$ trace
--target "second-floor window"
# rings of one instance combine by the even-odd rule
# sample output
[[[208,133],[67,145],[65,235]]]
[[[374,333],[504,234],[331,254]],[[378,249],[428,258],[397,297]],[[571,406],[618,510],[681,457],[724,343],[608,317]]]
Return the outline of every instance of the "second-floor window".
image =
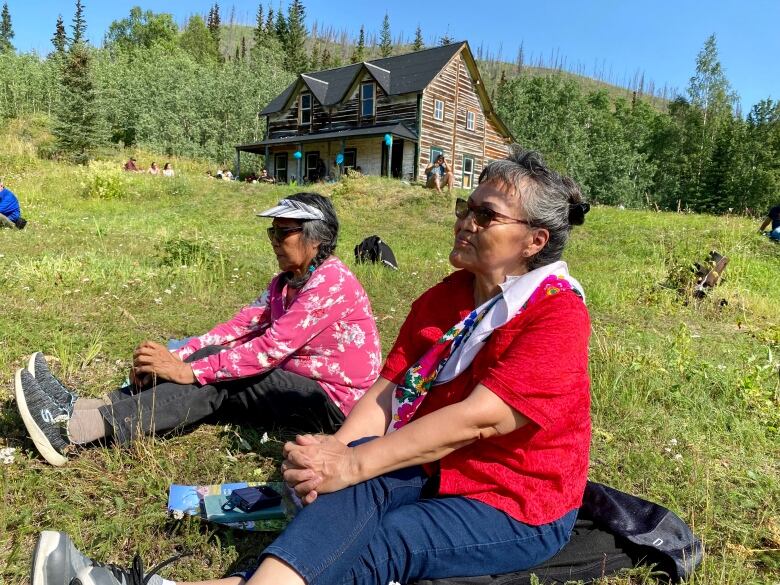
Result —
[[[444,101],[436,99],[434,102],[434,119],[440,121],[444,120]]]
[[[476,117],[475,112],[471,111],[467,111],[466,118],[466,129],[469,130],[475,130],[475,121]]]
[[[301,125],[310,125],[312,116],[312,98],[311,94],[301,94],[300,99],[300,112],[299,116]]]
[[[366,118],[373,117],[375,114],[375,84],[371,82],[369,83],[365,83],[361,85],[361,117]]]

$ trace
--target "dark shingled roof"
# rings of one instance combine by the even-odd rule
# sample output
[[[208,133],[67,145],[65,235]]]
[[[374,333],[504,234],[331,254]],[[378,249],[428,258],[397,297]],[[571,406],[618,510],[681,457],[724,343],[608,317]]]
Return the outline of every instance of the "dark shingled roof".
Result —
[[[389,96],[422,91],[461,48],[466,42],[460,42],[444,46],[355,64],[339,68],[313,72],[303,74],[262,110],[260,114],[265,115],[282,111],[300,82],[305,83],[320,103],[325,106],[337,104],[344,99],[346,93],[361,70],[365,67],[376,79],[379,84]]]

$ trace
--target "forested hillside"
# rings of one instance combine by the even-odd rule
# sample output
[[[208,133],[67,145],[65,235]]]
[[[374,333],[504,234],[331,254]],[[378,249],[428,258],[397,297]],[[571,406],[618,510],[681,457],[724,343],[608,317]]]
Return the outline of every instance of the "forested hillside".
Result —
[[[165,154],[201,157],[220,163],[232,161],[234,145],[262,139],[265,121],[257,113],[299,73],[425,48],[419,26],[414,39],[392,38],[390,17],[386,16],[378,35],[368,34],[362,24],[357,40],[317,22],[307,28],[303,0],[293,0],[284,11],[259,3],[255,23],[225,22],[216,3],[205,17],[194,15],[180,28],[171,15],[133,8],[128,16],[111,24],[100,48],[87,45],[82,3],[78,0],[70,27],[61,18],[53,24],[52,50],[48,55],[20,54],[13,48],[13,17],[6,5],[0,25],[0,121],[37,115],[53,132],[52,143],[41,149],[40,155],[85,162],[106,146],[140,147]],[[677,96],[657,91],[642,79],[632,81],[633,91],[624,91],[570,74],[558,57],[543,70],[544,62],[526,63],[521,51],[512,65],[476,49],[495,107],[522,146],[540,150],[560,170],[576,177],[592,201],[605,204],[712,212],[763,212],[780,190],[780,103],[767,98],[743,112],[719,61],[715,36],[709,37],[697,57],[687,91]],[[445,32],[436,42],[453,42]]]

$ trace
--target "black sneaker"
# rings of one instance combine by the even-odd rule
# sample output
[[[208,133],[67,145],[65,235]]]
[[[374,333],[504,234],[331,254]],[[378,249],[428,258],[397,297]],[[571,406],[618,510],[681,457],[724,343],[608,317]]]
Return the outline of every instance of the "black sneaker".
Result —
[[[69,536],[63,532],[43,531],[39,536],[33,556],[30,581],[31,585],[69,585],[79,571],[91,565],[92,561],[77,550]]]
[[[175,556],[168,560],[158,565],[145,574],[140,556],[136,554],[133,560],[132,567],[127,570],[116,565],[93,562],[92,566],[81,569],[74,580],[70,581],[70,585],[162,585],[162,578],[156,573],[161,569],[185,556],[191,553],[184,553]]]
[[[54,401],[60,408],[64,410],[71,416],[78,396],[75,392],[68,388],[58,379],[53,375],[49,368],[44,356],[41,352],[36,352],[30,357],[27,370],[36,380],[41,387]]]
[[[71,444],[67,437],[67,424],[71,415],[64,409],[60,408],[49,395],[45,392],[28,371],[19,369],[15,378],[15,391],[17,407],[28,432],[37,449],[47,462],[55,466],[62,466],[67,462],[66,453]]]
[[[14,223],[17,229],[22,230],[25,228],[28,222],[24,218],[20,217],[14,222]]]

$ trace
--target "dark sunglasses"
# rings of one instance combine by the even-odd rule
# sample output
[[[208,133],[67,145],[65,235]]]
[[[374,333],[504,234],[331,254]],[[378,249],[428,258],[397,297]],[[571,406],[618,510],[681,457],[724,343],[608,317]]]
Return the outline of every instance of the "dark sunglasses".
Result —
[[[301,232],[303,229],[303,227],[278,227],[272,226],[267,228],[267,234],[270,240],[273,241],[280,242],[290,235],[297,232]]]
[[[456,199],[455,214],[458,219],[463,220],[467,218],[469,213],[473,213],[474,219],[477,226],[484,228],[488,227],[496,218],[500,218],[531,226],[530,221],[526,220],[513,218],[495,211],[493,209],[483,206],[473,206],[467,201],[459,198]]]

